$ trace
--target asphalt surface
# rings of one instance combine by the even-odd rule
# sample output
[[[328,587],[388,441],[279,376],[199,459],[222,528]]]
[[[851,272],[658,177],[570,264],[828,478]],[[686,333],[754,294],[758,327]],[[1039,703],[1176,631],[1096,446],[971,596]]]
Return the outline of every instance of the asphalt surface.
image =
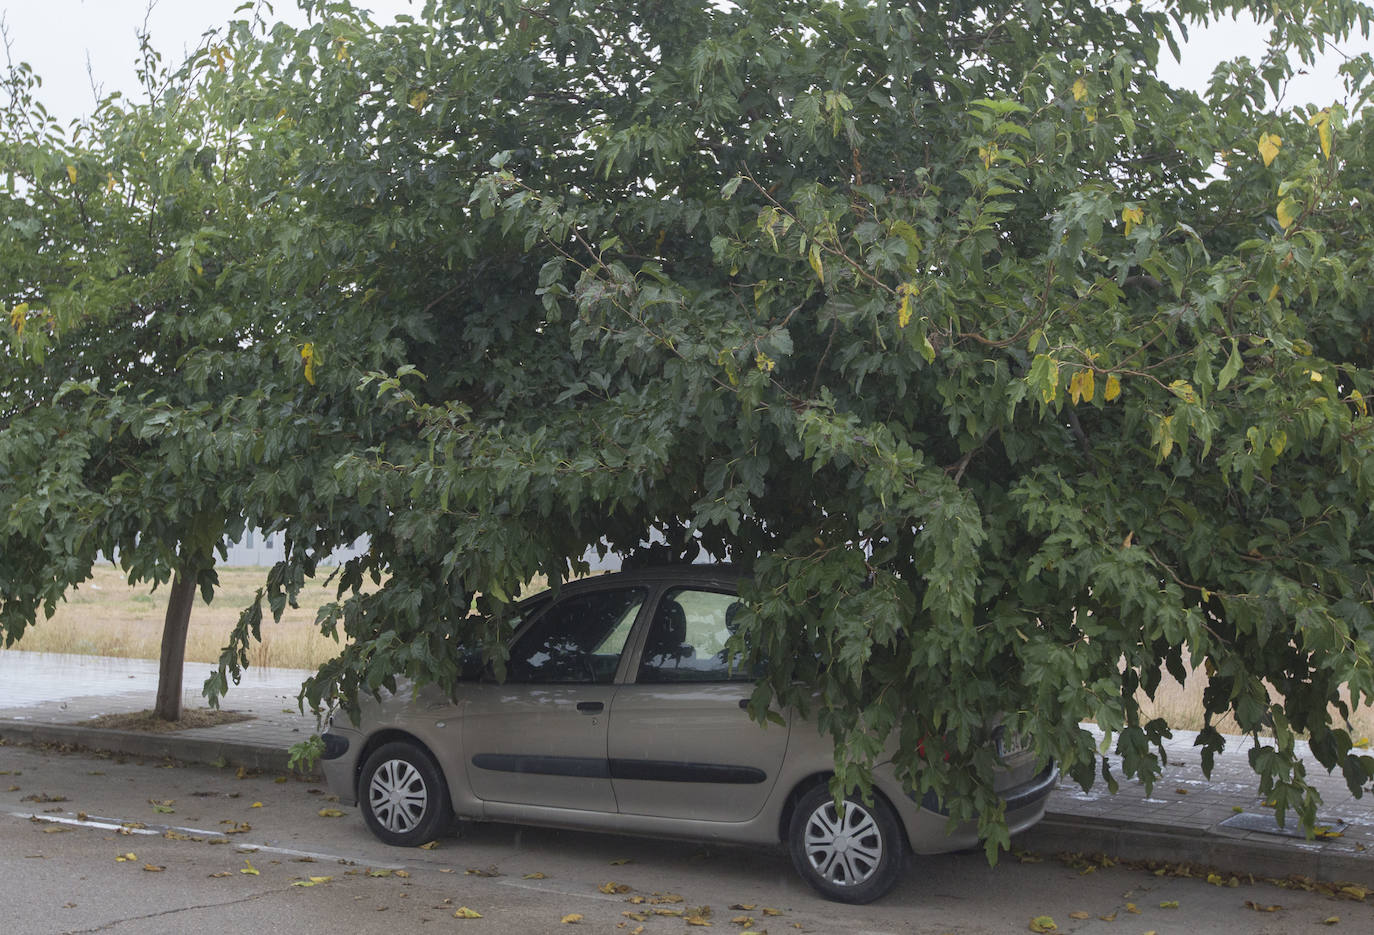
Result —
[[[1043,822],[1013,842],[1017,848],[1040,853],[1102,854],[1116,859],[1192,864],[1262,877],[1298,877],[1374,885],[1374,787],[1357,800],[1339,774],[1329,775],[1309,756],[1309,780],[1321,792],[1320,837],[1308,838],[1290,817],[1288,828],[1280,828],[1257,794],[1257,780],[1248,763],[1248,738],[1238,737],[1218,756],[1211,777],[1204,777],[1192,733],[1178,732],[1166,745],[1169,765],[1149,796],[1141,783],[1125,779],[1113,795],[1101,783],[1086,791],[1066,779],[1052,796]],[[93,727],[90,720],[104,714],[150,709],[156,692],[157,666],[152,661],[9,651],[0,651],[0,742],[63,744],[136,756],[274,770],[286,770],[290,747],[317,731],[314,717],[299,713],[295,698],[306,671],[250,668],[224,699],[223,708],[252,716],[238,723],[160,733],[130,732]],[[192,662],[185,667],[185,705],[203,707],[200,689],[210,667]]]

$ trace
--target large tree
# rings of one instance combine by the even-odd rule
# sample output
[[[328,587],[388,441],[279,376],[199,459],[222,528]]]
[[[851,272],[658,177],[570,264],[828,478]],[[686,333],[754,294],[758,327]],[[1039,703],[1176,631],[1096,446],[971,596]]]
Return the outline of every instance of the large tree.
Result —
[[[1225,64],[1204,96],[1164,85],[1155,66],[1190,26],[1251,5],[1185,0],[1154,7],[1064,3],[521,3],[431,2],[420,18],[381,28],[333,3],[304,29],[230,30],[218,119],[237,134],[247,255],[237,268],[259,297],[249,314],[276,348],[308,339],[321,385],[282,380],[257,391],[300,425],[284,442],[293,475],[262,471],[235,487],[291,544],[264,597],[281,607],[332,542],[366,529],[373,547],[347,566],[320,626],[346,643],[305,690],[310,701],[355,701],[402,676],[451,683],[460,643],[501,653],[507,601],[536,576],[563,581],[590,547],[634,554],[657,533],[670,557],[728,556],[753,573],[739,647],[770,662],[753,707],[800,705],[836,736],[840,782],[859,781],[889,740],[914,789],[942,794],[960,818],[979,810],[991,847],[1004,842],[982,732],[1001,714],[1085,784],[1107,768],[1083,720],[1104,728],[1126,774],[1153,778],[1167,723],[1143,717],[1137,697],[1190,665],[1206,670],[1208,720],[1227,712],[1261,740],[1251,753],[1262,791],[1310,821],[1317,806],[1294,741],[1305,734],[1318,761],[1360,790],[1374,773],[1341,719],[1374,692],[1370,655],[1370,233],[1369,55],[1346,65],[1348,95],[1325,110],[1272,105],[1297,66],[1330,41],[1367,36],[1369,9],[1354,2],[1256,4],[1274,33],[1263,61]],[[260,599],[232,637],[211,692],[223,692],[263,616]],[[1225,741],[1210,725],[1199,737],[1205,762]],[[206,342],[187,361],[229,353]]]

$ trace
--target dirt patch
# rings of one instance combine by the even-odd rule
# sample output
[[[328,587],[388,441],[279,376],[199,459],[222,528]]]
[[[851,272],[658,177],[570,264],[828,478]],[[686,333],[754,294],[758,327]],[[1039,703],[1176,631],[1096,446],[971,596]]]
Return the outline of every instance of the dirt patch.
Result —
[[[160,733],[189,729],[211,727],[254,719],[254,715],[230,710],[200,708],[183,710],[181,719],[176,722],[165,721],[157,717],[152,710],[129,713],[102,715],[79,723],[83,726],[119,730]]]

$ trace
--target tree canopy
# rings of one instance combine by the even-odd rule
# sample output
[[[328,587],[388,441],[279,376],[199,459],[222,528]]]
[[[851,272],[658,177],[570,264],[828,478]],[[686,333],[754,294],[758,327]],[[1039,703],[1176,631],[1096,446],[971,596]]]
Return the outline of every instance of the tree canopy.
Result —
[[[1368,52],[1346,62],[1346,97],[1323,108],[1274,105],[1296,68],[1333,41],[1367,43],[1370,8],[1353,2],[1179,0],[1151,6],[1056,2],[448,2],[381,28],[345,3],[320,4],[305,28],[235,23],[180,73],[184,94],[105,109],[86,139],[35,131],[4,142],[11,179],[0,260],[11,338],[0,397],[1,623],[12,640],[111,546],[152,557],[130,574],[164,578],[176,555],[252,524],[285,532],[289,550],[229,641],[210,695],[227,690],[268,607],[279,610],[332,547],[367,533],[372,547],[339,573],[339,598],[318,619],[342,650],[305,688],[308,700],[346,705],[403,677],[452,683],[463,644],[501,656],[510,600],[539,575],[556,584],[581,571],[587,550],[633,553],[728,557],[751,573],[738,648],[769,663],[752,709],[799,705],[836,737],[840,781],[861,781],[888,741],[913,788],[942,795],[959,819],[978,810],[991,848],[1005,843],[983,731],[1000,714],[1082,783],[1111,774],[1084,720],[1103,728],[1126,776],[1156,777],[1167,722],[1143,717],[1137,697],[1191,666],[1206,670],[1204,761],[1224,743],[1211,721],[1227,712],[1261,740],[1250,755],[1264,793],[1311,822],[1317,806],[1294,740],[1360,790],[1374,773],[1343,718],[1374,695],[1371,661],[1371,193],[1374,183]],[[1164,84],[1155,67],[1195,25],[1245,8],[1273,29],[1266,57],[1223,64],[1203,95]]]

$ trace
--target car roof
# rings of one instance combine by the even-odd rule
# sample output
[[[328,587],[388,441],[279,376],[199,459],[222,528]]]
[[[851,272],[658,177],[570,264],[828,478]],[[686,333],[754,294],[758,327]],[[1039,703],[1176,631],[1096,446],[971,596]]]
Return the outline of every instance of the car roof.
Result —
[[[622,586],[641,586],[695,584],[708,584],[734,589],[743,573],[735,566],[727,563],[686,564],[682,563],[640,567],[618,572],[613,572],[567,582],[562,585],[561,592],[601,589]],[[533,596],[529,600],[537,600],[549,594],[549,589]]]

